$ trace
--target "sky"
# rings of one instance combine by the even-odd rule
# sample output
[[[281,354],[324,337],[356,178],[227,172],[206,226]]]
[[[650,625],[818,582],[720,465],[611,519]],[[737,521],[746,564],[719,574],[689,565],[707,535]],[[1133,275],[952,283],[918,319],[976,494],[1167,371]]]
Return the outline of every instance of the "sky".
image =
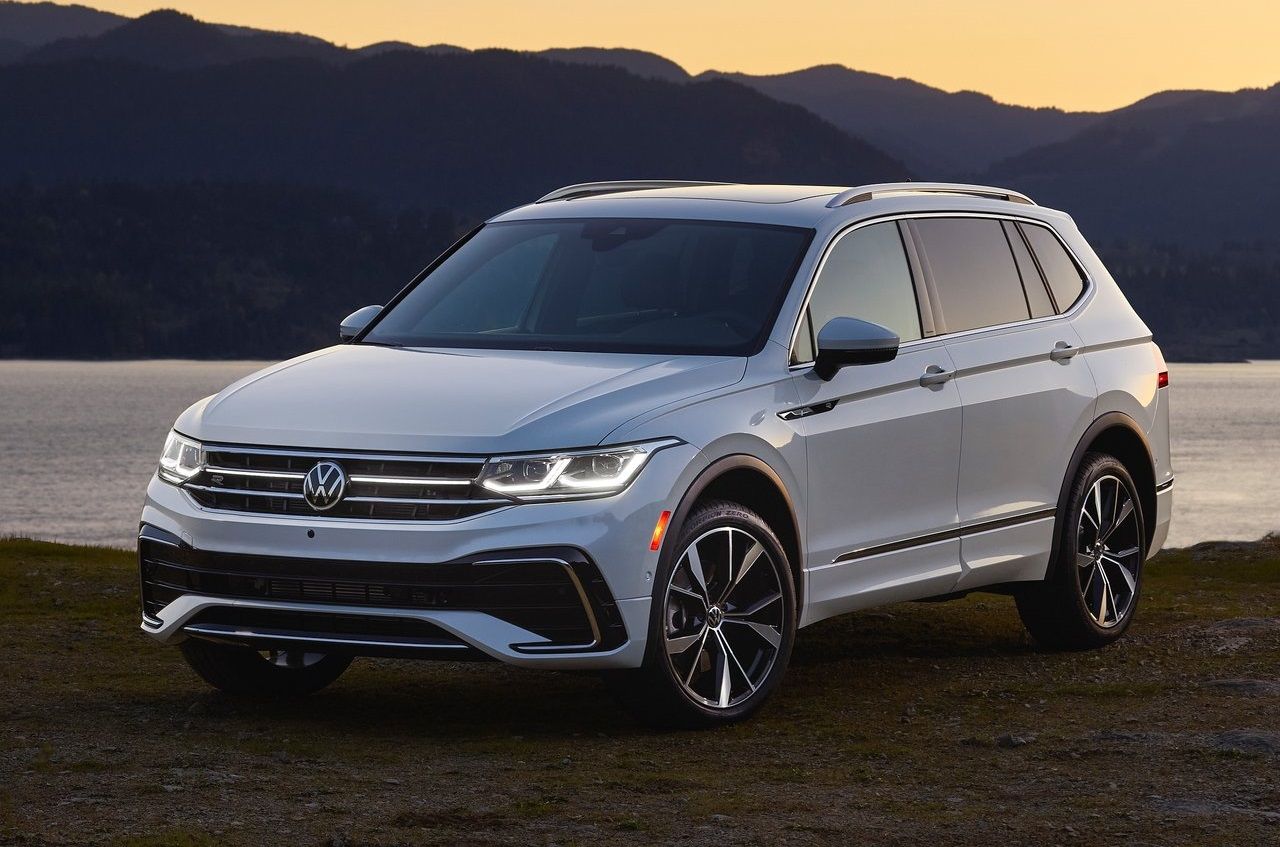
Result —
[[[876,0],[560,0],[146,0],[80,0],[86,5],[135,17],[160,6],[179,9],[207,21],[307,33],[353,47],[384,40],[520,49],[584,46],[631,47],[660,53],[696,73],[707,69],[774,74],[828,62],[914,80],[948,90],[977,90],[1009,103],[1100,111],[1125,105],[1154,92],[1178,88],[1232,90],[1280,83],[1280,1],[1272,0]]]

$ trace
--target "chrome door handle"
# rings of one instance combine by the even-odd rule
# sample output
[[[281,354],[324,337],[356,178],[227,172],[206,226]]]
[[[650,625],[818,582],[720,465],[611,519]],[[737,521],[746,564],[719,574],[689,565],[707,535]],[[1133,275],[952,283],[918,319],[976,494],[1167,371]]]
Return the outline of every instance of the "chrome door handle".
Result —
[[[923,387],[929,387],[940,386],[956,376],[954,370],[948,371],[937,365],[930,365],[919,379],[919,384]]]
[[[1052,361],[1065,361],[1070,359],[1079,353],[1080,349],[1072,346],[1066,342],[1058,341],[1048,355]]]

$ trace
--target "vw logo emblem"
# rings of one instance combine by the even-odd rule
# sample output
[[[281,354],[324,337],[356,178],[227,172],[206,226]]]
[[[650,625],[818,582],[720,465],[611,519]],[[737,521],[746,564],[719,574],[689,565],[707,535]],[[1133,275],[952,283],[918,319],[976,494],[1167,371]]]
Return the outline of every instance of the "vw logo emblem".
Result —
[[[330,509],[340,501],[346,489],[347,477],[343,469],[336,462],[325,460],[319,462],[308,471],[303,482],[303,495],[307,503],[316,511],[324,511]]]

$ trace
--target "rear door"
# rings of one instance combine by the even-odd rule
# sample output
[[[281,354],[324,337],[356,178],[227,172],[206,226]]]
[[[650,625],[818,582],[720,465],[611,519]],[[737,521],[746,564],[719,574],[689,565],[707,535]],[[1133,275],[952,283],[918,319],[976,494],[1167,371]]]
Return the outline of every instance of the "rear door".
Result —
[[[927,217],[911,221],[937,308],[935,316],[956,370],[956,384],[962,404],[962,439],[958,487],[958,504],[963,572],[956,588],[1043,577],[1051,551],[1057,500],[1070,457],[1093,415],[1097,388],[1084,360],[1077,355],[1082,343],[1060,308],[1044,278],[1041,264],[1076,267],[1051,231],[1037,226],[1047,258],[1040,262],[1018,223],[983,217]],[[1083,276],[1077,276],[1077,294],[1083,290]],[[1051,246],[1062,252],[1047,256]]]
[[[918,297],[919,265],[902,223],[891,221],[854,228],[837,237],[823,260],[793,349],[794,381],[801,405],[782,414],[805,440],[809,470],[807,529],[809,579],[805,623],[859,607],[945,592],[960,574],[956,496],[960,449],[960,399],[955,385],[944,375],[953,370],[944,342],[935,338],[928,302]],[[827,382],[812,373],[813,339],[824,324],[835,317],[857,317],[884,325],[898,333],[904,345],[894,361],[844,368]]]

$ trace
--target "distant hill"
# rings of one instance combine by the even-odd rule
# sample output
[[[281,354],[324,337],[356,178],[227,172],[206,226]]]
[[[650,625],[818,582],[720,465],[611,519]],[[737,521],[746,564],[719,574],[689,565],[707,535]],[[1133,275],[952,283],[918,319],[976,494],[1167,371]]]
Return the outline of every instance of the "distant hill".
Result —
[[[97,36],[130,20],[123,16],[90,8],[82,5],[65,5],[48,2],[31,3],[3,0],[0,4],[0,32],[6,40],[32,47],[49,43],[60,39]]]
[[[1023,152],[993,166],[983,179],[1016,185],[1041,202],[1070,210],[1092,235],[1205,244],[1261,239],[1274,242],[1280,234],[1280,87],[1248,89],[1237,92],[1169,92],[1112,113],[1069,139]]]
[[[0,6],[0,31],[7,35],[0,39],[0,63],[18,60],[41,62],[96,58],[125,60],[172,68],[198,67],[257,58],[305,57],[333,61],[347,61],[390,52],[405,51],[431,54],[472,52],[465,48],[444,44],[420,46],[400,41],[385,41],[349,50],[318,38],[294,33],[278,33],[231,25],[204,23],[184,13],[162,9],[132,19],[81,7],[3,2]],[[675,62],[648,51],[620,48],[579,47],[526,51],[531,55],[566,63],[622,68],[638,76],[676,82],[687,82],[691,76]]]
[[[973,92],[951,93],[907,79],[853,70],[839,65],[825,65],[783,74],[761,76],[710,71],[699,75],[697,79],[724,78],[750,86],[776,99],[800,105],[849,132],[902,157],[908,166],[925,178],[963,177],[985,169],[992,163],[1029,148],[1062,140],[1096,121],[1098,115],[1045,108],[1039,109],[1003,104],[986,95]]]
[[[802,110],[726,80],[679,84],[637,77],[620,69],[560,63],[503,50],[459,54],[389,53],[338,64],[290,57],[172,70],[98,59],[32,62],[0,67],[0,180],[28,179],[40,185],[69,180],[165,181],[199,179],[284,182],[360,191],[388,203],[440,206],[471,214],[490,214],[568,182],[629,177],[703,178],[729,181],[855,183],[906,178],[908,171],[900,162]],[[140,35],[173,24],[193,50],[222,50],[228,38],[174,18],[149,16],[129,24]]]
[[[280,34],[260,32],[232,34],[217,26],[200,22],[188,15],[166,10],[150,13],[94,36],[62,39],[32,50],[22,58],[25,63],[41,63],[87,59],[102,59],[135,62],[167,68],[193,68],[257,58],[308,58],[334,60],[346,52],[326,42]]]
[[[678,64],[655,53],[634,49],[581,47],[577,48],[553,48],[534,52],[539,56],[557,61],[590,65],[619,67],[641,77],[660,79],[672,82],[687,82],[690,78],[688,72]]]

